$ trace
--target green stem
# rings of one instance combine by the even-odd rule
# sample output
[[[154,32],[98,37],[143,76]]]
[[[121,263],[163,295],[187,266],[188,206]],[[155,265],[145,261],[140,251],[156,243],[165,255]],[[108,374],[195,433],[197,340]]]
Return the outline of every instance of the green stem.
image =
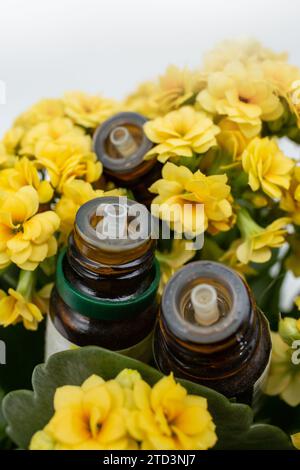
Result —
[[[259,233],[263,230],[252,218],[249,213],[245,208],[240,208],[237,215],[237,224],[243,238],[247,238]]]
[[[26,300],[30,300],[32,296],[33,292],[36,282],[36,272],[34,271],[29,271],[21,270],[19,275],[19,279],[18,284],[16,290],[21,293]]]
[[[9,287],[16,288],[18,280],[17,281],[17,276],[15,272],[12,272],[11,268],[12,266],[11,265],[1,270],[0,271],[0,277]]]

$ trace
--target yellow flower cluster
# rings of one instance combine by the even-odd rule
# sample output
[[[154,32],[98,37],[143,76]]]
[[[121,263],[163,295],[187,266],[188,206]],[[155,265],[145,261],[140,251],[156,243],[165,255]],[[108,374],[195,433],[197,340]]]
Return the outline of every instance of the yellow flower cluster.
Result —
[[[276,333],[272,333],[272,344],[273,348],[272,353],[272,359],[270,371],[265,391],[268,395],[273,396],[278,395],[289,405],[294,407],[300,405],[300,396],[299,392],[300,382],[300,369],[299,364],[293,363],[292,356],[295,351],[293,348],[284,341],[280,334]]]
[[[80,206],[92,199],[104,196],[125,196],[125,190],[117,189],[106,191],[99,189],[94,189],[91,184],[83,180],[75,179],[64,183],[61,197],[56,206],[55,210],[61,221],[61,231],[62,239],[65,240],[73,229],[76,213]]]
[[[293,172],[292,179],[290,186],[287,191],[284,192],[280,203],[280,207],[289,214],[293,221],[296,225],[300,225],[300,167],[295,167]]]
[[[180,69],[173,65],[168,67],[164,75],[160,76],[157,81],[149,82],[145,82],[140,85],[136,91],[128,96],[125,101],[125,106],[129,109],[143,114],[149,118],[153,118],[164,115],[187,104],[195,99],[196,96],[205,85],[205,77],[203,73],[198,71],[192,71],[188,68]]]
[[[285,156],[274,141],[264,138],[263,139],[255,138],[247,146],[242,155],[242,163],[244,171],[249,175],[249,184],[252,190],[257,191],[260,187],[270,198],[279,199],[282,193],[282,189],[289,189],[291,177],[291,172],[294,166],[293,160]]]
[[[226,41],[208,53],[202,66],[195,70],[171,66],[157,79],[143,83],[120,103],[104,97],[76,91],[67,93],[60,99],[43,99],[19,116],[0,142],[0,280],[7,292],[0,290],[0,327],[22,323],[27,329],[36,330],[48,308],[58,248],[67,242],[79,207],[91,199],[108,195],[127,195],[125,189],[115,187],[93,151],[93,133],[104,121],[120,111],[136,111],[148,118],[143,132],[153,145],[144,158],[153,162],[153,174],[162,174],[147,188],[153,195],[151,210],[171,232],[167,250],[158,249],[156,255],[161,267],[160,295],[169,278],[183,265],[195,258],[218,260],[237,270],[245,277],[257,277],[257,286],[279,268],[279,281],[289,269],[300,277],[299,227],[300,223],[300,168],[295,155],[284,155],[281,137],[300,143],[300,69],[288,63],[286,55],[269,50],[256,41]],[[91,376],[80,387],[67,385],[56,390],[54,401],[54,414],[46,426],[32,437],[30,449],[169,449],[207,449],[214,446],[217,439],[215,427],[205,399],[191,394],[170,375],[150,387],[136,371],[124,370],[115,379],[106,381],[97,376]],[[292,361],[292,341],[300,339],[299,319],[287,317],[280,320],[278,333],[273,333],[273,350],[270,375],[266,390],[268,395],[277,395],[292,407],[300,404],[300,369]],[[193,239],[200,235],[205,236],[203,250],[197,250]],[[299,433],[292,437],[295,446],[300,448]],[[300,301],[297,297],[294,302],[300,309]]]
[[[8,296],[4,291],[0,290],[0,325],[4,327],[15,324],[22,321],[25,327],[29,330],[36,330],[38,326],[38,323],[42,320],[43,316],[41,311],[36,304],[28,301],[23,297],[21,293],[14,290],[11,287],[8,291]]]
[[[42,314],[47,312],[50,292],[47,286],[41,285],[36,271],[40,269],[47,271],[47,275],[54,273],[55,265],[50,269],[45,263],[57,253],[58,243],[65,243],[72,228],[76,213],[81,204],[95,197],[100,197],[107,194],[125,194],[121,189],[106,193],[104,185],[102,190],[93,188],[92,183],[97,182],[102,174],[102,166],[92,149],[92,130],[117,111],[117,104],[112,100],[77,92],[66,93],[63,99],[46,99],[39,102],[17,118],[13,126],[4,136],[0,144],[0,268],[3,274],[14,263],[20,270],[15,281],[7,292],[1,291],[0,308],[0,325],[5,326],[22,321],[26,328],[35,330],[42,319]],[[27,287],[22,281],[27,278]]]
[[[241,232],[242,238],[235,248],[237,258],[241,263],[246,264],[250,262],[261,263],[267,262],[271,257],[271,249],[281,247],[285,242],[285,236],[287,233],[286,227],[290,221],[290,219],[285,217],[276,220],[266,227],[264,228],[255,223],[249,214],[245,209],[240,209],[238,215],[237,222]]]
[[[196,173],[192,173],[186,166],[177,166],[172,163],[168,163],[163,167],[162,176],[163,178],[155,182],[150,188],[151,192],[158,194],[153,200],[152,211],[154,214],[171,223],[173,228],[180,232],[188,231],[188,233],[197,235],[208,229],[212,233],[229,230],[233,223],[234,219],[231,202],[230,193],[230,186],[227,185],[227,175],[220,175],[206,176],[198,170]]]
[[[244,135],[249,138],[256,136],[261,131],[262,121],[273,121],[279,118],[283,112],[283,107],[279,98],[276,93],[273,84],[265,80],[262,72],[259,67],[252,63],[243,64],[241,61],[232,61],[226,65],[222,71],[214,72],[208,75],[206,88],[201,91],[198,96],[197,101],[202,109],[214,115],[224,115],[231,121],[236,123],[239,127]]]
[[[206,152],[217,143],[215,137],[219,131],[218,127],[213,124],[212,120],[203,113],[195,111],[192,107],[185,106],[176,111],[170,112],[163,117],[159,117],[152,121],[147,122],[144,127],[145,133],[150,140],[158,145],[154,146],[148,153],[146,157],[152,157],[157,155],[160,162],[164,163],[170,158],[187,157],[191,157],[195,154],[201,154]]]
[[[60,221],[58,216],[52,211],[38,213],[39,203],[39,199],[37,191],[31,186],[23,186],[18,191],[0,199],[0,268],[5,268],[11,261],[22,269],[29,270],[34,270],[40,262],[56,253],[57,245],[54,235],[59,226]]]
[[[99,96],[76,91],[65,93],[61,99],[45,99],[35,104],[17,118],[0,143],[0,269],[9,269],[13,263],[22,271],[54,273],[56,248],[67,242],[78,208],[91,199],[108,195],[126,195],[125,189],[112,186],[109,175],[102,175],[103,169],[93,150],[92,137],[95,129],[118,111],[137,111],[149,119],[144,126],[144,132],[153,145],[144,158],[158,161],[155,168],[162,169],[161,174],[148,189],[153,193],[152,212],[166,223],[171,232],[170,251],[156,253],[162,268],[161,293],[168,278],[180,267],[194,258],[205,259],[205,250],[196,253],[190,240],[191,250],[186,249],[187,240],[176,240],[177,234],[192,237],[204,234],[206,247],[210,243],[212,259],[219,259],[247,276],[257,275],[257,268],[251,264],[270,261],[272,253],[286,243],[290,246],[282,265],[297,274],[298,257],[296,251],[297,227],[300,223],[300,174],[296,159],[284,155],[279,138],[284,135],[300,142],[299,84],[300,72],[298,68],[288,63],[286,55],[269,50],[256,41],[226,41],[207,54],[203,66],[195,70],[171,66],[157,79],[143,83],[121,103]],[[29,303],[39,306],[37,293],[44,286],[38,282],[29,292],[18,289],[18,281],[9,285]],[[14,323],[5,307],[2,324]],[[12,299],[12,294],[7,291],[6,297]]]
[[[57,389],[54,398],[54,415],[44,429],[35,433],[31,439],[30,450],[131,450],[135,449],[152,450],[205,450],[214,446],[217,440],[214,423],[207,406],[207,400],[199,396],[189,395],[184,387],[175,381],[172,375],[162,378],[151,388],[141,377],[137,371],[125,369],[114,379],[105,381],[100,377],[95,375],[90,376],[81,386],[73,386],[67,385]]]

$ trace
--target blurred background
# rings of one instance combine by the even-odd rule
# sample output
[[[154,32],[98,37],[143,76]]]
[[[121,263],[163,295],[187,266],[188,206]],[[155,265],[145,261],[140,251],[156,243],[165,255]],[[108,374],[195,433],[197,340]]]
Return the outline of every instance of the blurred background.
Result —
[[[67,90],[81,90],[91,93],[101,93],[108,97],[120,99],[133,90],[140,81],[153,78],[162,73],[169,64],[196,67],[200,64],[204,53],[225,38],[254,37],[276,51],[289,51],[290,63],[300,64],[299,31],[300,2],[295,0],[211,0],[207,1],[189,0],[1,0],[0,23],[0,136],[8,129],[15,117],[36,101],[44,97],[59,97]],[[289,275],[285,281],[289,299],[282,298],[283,304],[289,304],[291,297],[297,292],[299,283]],[[300,157],[299,148],[289,142],[284,142],[285,154]],[[5,84],[6,104],[1,104],[4,92],[1,82]]]
[[[210,0],[205,2],[196,0],[1,0],[0,25],[0,79],[6,83],[6,104],[0,104],[0,135],[8,128],[15,116],[39,98],[60,96],[65,90],[81,89],[87,92],[97,92],[116,98],[121,98],[135,87],[141,80],[150,79],[163,72],[168,64],[186,65],[194,67],[200,64],[203,53],[223,39],[234,37],[256,37],[270,47],[278,51],[284,50],[289,51],[291,61],[300,66],[299,26],[300,2],[291,0],[284,2],[280,0]]]

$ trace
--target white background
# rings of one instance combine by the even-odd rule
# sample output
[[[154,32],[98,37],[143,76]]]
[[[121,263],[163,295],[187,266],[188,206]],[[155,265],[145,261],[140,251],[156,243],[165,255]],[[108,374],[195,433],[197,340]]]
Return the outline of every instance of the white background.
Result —
[[[255,37],[277,51],[289,51],[291,62],[300,66],[300,0],[294,0],[75,0],[0,0],[0,79],[6,83],[6,104],[0,104],[0,136],[8,128],[15,117],[34,102],[44,97],[57,97],[67,90],[81,89],[88,92],[97,92],[120,99],[134,88],[141,80],[150,79],[163,72],[166,66],[171,63],[195,67],[199,65],[204,52],[223,39],[237,37]],[[299,288],[290,275],[286,281],[289,302]],[[300,153],[295,147],[289,145],[290,153]]]
[[[43,97],[60,96],[65,90],[80,89],[90,92],[99,92],[119,99],[133,89],[139,81],[153,77],[162,72],[169,63],[196,66],[200,63],[203,53],[217,42],[227,37],[256,37],[275,50],[289,50],[293,62],[300,65],[299,29],[300,0],[294,0],[76,0],[0,0],[0,79],[6,82],[7,105],[0,105],[0,135],[9,127],[15,116],[35,101]]]

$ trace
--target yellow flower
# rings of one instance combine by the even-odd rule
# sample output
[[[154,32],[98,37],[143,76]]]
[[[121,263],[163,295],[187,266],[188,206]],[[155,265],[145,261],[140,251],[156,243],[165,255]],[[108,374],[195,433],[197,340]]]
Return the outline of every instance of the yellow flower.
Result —
[[[252,62],[263,62],[267,60],[274,61],[278,60],[283,61],[287,59],[287,53],[277,53],[263,46],[259,41],[252,39],[239,40],[233,39],[223,41],[205,55],[204,66],[204,70],[209,73],[217,71],[222,71],[228,63],[238,60],[245,64]]]
[[[24,131],[22,127],[14,127],[6,132],[3,138],[0,142],[0,167],[5,168],[9,168],[13,166],[16,160],[20,141],[23,135]]]
[[[131,369],[124,369],[116,376],[115,381],[122,387],[124,396],[124,407],[123,414],[124,412],[125,422],[128,415],[128,410],[135,410],[136,408],[134,396],[134,384],[142,379],[140,374],[138,371]],[[128,425],[127,428],[128,430]]]
[[[5,133],[2,141],[5,146],[7,150],[10,154],[14,154],[18,152],[18,149],[20,145],[21,140],[24,134],[24,130],[21,126],[17,126],[10,129]]]
[[[266,207],[271,204],[269,200],[263,193],[259,192],[255,192],[255,193],[250,190],[246,190],[243,194],[243,198],[247,201],[249,201],[251,205],[255,208],[261,208]]]
[[[300,310],[300,296],[298,296],[297,298],[296,296],[295,303],[299,310]],[[298,326],[299,328],[299,323]]]
[[[138,112],[151,119],[161,116],[186,104],[194,101],[196,95],[204,86],[205,82],[203,74],[196,71],[192,71],[187,68],[181,69],[173,65],[167,68],[166,72],[155,81],[148,81],[140,84],[136,91],[131,94],[125,99],[124,106],[129,110]]]
[[[124,389],[133,389],[135,383],[139,380],[141,380],[141,376],[139,372],[135,370],[125,368],[117,375],[115,379],[123,388]]]
[[[298,166],[294,168],[294,170],[290,186],[287,191],[284,192],[280,202],[280,208],[287,212],[293,221],[296,225],[300,225],[300,167]]]
[[[153,98],[157,105],[160,114],[162,115],[180,107],[194,99],[196,96],[204,86],[205,82],[203,76],[198,72],[193,72],[186,68],[180,69],[172,64],[167,69],[164,75],[160,76],[156,94],[155,92]]]
[[[207,406],[207,400],[202,397],[188,394],[186,389],[174,380],[173,375],[161,379],[151,388],[141,377],[138,371],[130,369],[124,369],[112,380],[104,381],[101,377],[94,375],[90,376],[80,387],[67,385],[57,388],[54,397],[54,414],[47,425],[32,436],[30,450],[134,450],[138,449],[177,450],[204,450],[214,446],[217,440],[214,423]]]
[[[273,83],[277,90],[280,95],[286,97],[287,94],[295,81],[300,79],[300,70],[299,68],[281,60],[269,60],[264,61],[261,65],[262,70],[264,74],[265,79]]]
[[[24,186],[31,185],[37,190],[39,197],[39,203],[45,203],[51,200],[53,195],[53,188],[49,182],[40,178],[35,162],[34,162],[24,157],[15,162],[14,168],[5,169],[0,172],[0,193],[5,192],[15,192]]]
[[[47,432],[43,431],[37,431],[32,437],[30,444],[30,450],[55,450],[55,442],[53,439]]]
[[[188,395],[186,389],[174,380],[173,373],[169,376],[163,378],[156,383],[152,389],[147,383],[142,380],[135,381],[133,388],[133,392],[136,410],[129,411],[127,418],[127,424],[129,431],[133,438],[141,442],[141,448],[145,450],[205,450],[214,446],[217,440],[214,423],[212,417],[207,408],[207,400],[203,397],[192,395]]]
[[[295,447],[295,448],[300,450],[300,433],[297,433],[291,436],[292,442]]]
[[[140,84],[134,92],[127,96],[123,104],[124,109],[131,111],[137,112],[151,119],[155,118],[159,115],[159,111],[157,103],[154,99],[155,94],[157,90],[157,84],[151,81],[147,81]]]
[[[39,308],[33,303],[25,299],[21,293],[10,288],[7,295],[2,291],[0,291],[0,325],[6,327],[17,323],[22,321],[26,329],[31,330],[37,330],[38,324],[43,318],[42,314]]]
[[[193,247],[193,242],[182,239],[174,239],[172,242],[172,246],[170,251],[163,252],[156,250],[156,257],[160,264],[160,269],[161,273],[160,282],[159,293],[162,294],[164,288],[171,276],[180,268],[194,257],[196,251]]]
[[[289,347],[282,339],[278,333],[272,333],[272,359],[268,381],[266,386],[265,393],[272,396],[279,395],[281,399],[285,401],[289,405],[294,407],[300,404],[300,365],[293,364],[292,357],[294,350]]]
[[[49,175],[52,186],[59,192],[61,192],[65,183],[76,178],[81,178],[89,182],[94,182],[100,178],[102,171],[102,164],[98,162],[95,154],[89,150],[90,144],[90,140],[89,136],[77,136],[65,142],[60,140],[50,142],[46,141],[40,141],[36,146],[36,157],[39,167],[46,168]]]
[[[40,140],[55,141],[59,140],[61,142],[71,141],[71,139],[84,135],[83,129],[75,126],[71,120],[67,118],[63,118],[59,117],[47,122],[43,122],[36,125],[26,132],[21,142],[19,154],[24,155],[35,155],[35,149],[36,145]],[[89,149],[91,149],[91,145]]]
[[[300,319],[297,319],[289,317],[285,317],[280,319],[279,324],[278,331],[281,337],[288,345],[292,345],[293,341],[297,341],[300,340]],[[295,304],[298,305],[299,309],[300,309],[300,297],[299,297],[295,299]]]
[[[44,430],[52,445],[56,449],[89,450],[111,450],[115,449],[122,450],[134,448],[134,442],[128,435],[122,410],[124,399],[124,394],[121,386],[115,381],[104,382],[100,377],[93,375],[84,382],[81,387],[77,386],[65,386],[57,388],[54,398],[54,415]],[[41,441],[40,436],[34,435],[30,447],[30,449],[39,448]],[[45,434],[43,438],[45,442]]]
[[[201,107],[206,111],[214,115],[218,114],[226,116],[231,121],[235,122],[246,137],[251,138],[257,135],[261,129],[261,120],[266,121],[271,121],[280,117],[283,112],[283,107],[276,93],[272,84],[264,80],[262,72],[257,66],[249,64],[248,67],[238,61],[227,64],[223,71],[213,73],[208,76],[207,87],[199,93],[197,100]]]
[[[0,267],[5,268],[11,261],[22,269],[29,270],[34,270],[40,262],[56,253],[57,245],[54,235],[59,226],[59,217],[52,211],[48,211],[41,213],[37,213],[39,205],[38,194],[36,190],[30,186],[24,186],[15,193],[10,194],[0,202]]]
[[[248,174],[249,179],[248,182],[252,190],[257,191],[260,187],[270,198],[279,199],[282,193],[282,188],[287,190],[289,188],[291,177],[291,172],[294,166],[294,161],[283,154],[274,140],[271,140],[267,138],[254,138],[249,144],[243,153],[242,158],[242,163],[244,171]]]
[[[237,223],[242,235],[242,239],[236,251],[237,258],[241,263],[248,264],[249,262],[262,263],[267,262],[271,257],[271,249],[281,247],[285,242],[285,237],[287,233],[286,227],[290,220],[289,218],[279,218],[266,227],[264,228],[256,224],[245,209],[240,209],[237,218]]]
[[[158,155],[158,160],[163,163],[172,157],[192,157],[195,153],[198,154],[204,153],[217,144],[215,136],[219,132],[219,128],[213,124],[212,120],[203,113],[195,111],[192,107],[185,106],[175,111],[169,113],[163,117],[159,117],[152,121],[147,122],[144,126],[145,133],[150,140],[158,145],[154,146],[147,154],[146,158],[151,158]]]
[[[218,125],[221,131],[217,137],[217,141],[220,147],[233,157],[233,160],[239,160],[249,141],[240,130],[237,124],[226,119],[223,119]]]
[[[206,176],[198,170],[194,175],[186,166],[177,166],[169,162],[164,165],[162,172],[162,178],[157,181],[149,188],[151,192],[158,194],[154,199],[151,208],[153,214],[168,222],[175,231],[180,232],[188,232],[195,235],[201,233],[207,229],[211,233],[229,230],[234,222],[231,203],[230,187],[227,183],[227,175],[218,175]],[[203,205],[203,213],[197,209],[202,207],[198,205]]]
[[[16,160],[17,156],[14,154],[10,154],[7,150],[5,146],[1,140],[0,143],[0,168],[9,168],[13,166]]]
[[[252,267],[247,264],[242,263],[238,258],[237,254],[237,250],[240,245],[240,240],[235,240],[231,244],[229,248],[220,259],[220,263],[221,262],[227,265],[233,269],[237,271],[243,276],[249,276],[254,275],[257,273],[256,272]]]
[[[43,99],[34,105],[28,110],[17,118],[15,122],[15,126],[20,126],[27,129],[39,123],[49,121],[55,118],[64,116],[64,109],[63,102],[58,99]]]
[[[108,196],[120,196],[125,195],[125,191],[120,189],[116,189],[109,191],[99,190],[94,190],[90,183],[80,180],[75,179],[65,183],[63,187],[62,196],[56,206],[55,210],[61,221],[60,231],[61,231],[63,240],[66,240],[73,228],[76,214],[80,206],[88,201],[97,197]]]
[[[287,92],[285,97],[289,106],[290,111],[293,113],[296,118],[298,129],[300,126],[300,79],[298,78],[297,80],[293,81],[293,82]]]
[[[104,98],[97,95],[90,95],[77,91],[65,93],[64,98],[65,111],[66,115],[72,119],[74,123],[87,128],[94,128],[103,122],[117,111],[117,104],[112,100]]]
[[[292,271],[295,277],[300,277],[300,234],[296,233],[293,234],[288,236],[287,241],[289,245],[290,250],[289,255],[286,259],[285,264],[285,268],[288,270]]]

